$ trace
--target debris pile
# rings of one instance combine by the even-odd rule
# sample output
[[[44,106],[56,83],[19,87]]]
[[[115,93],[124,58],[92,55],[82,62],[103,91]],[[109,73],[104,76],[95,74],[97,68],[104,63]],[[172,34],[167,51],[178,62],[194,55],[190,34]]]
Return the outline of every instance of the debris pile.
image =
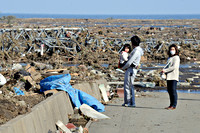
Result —
[[[80,83],[84,81],[92,81],[98,79],[103,78],[110,82],[109,99],[117,95],[116,89],[122,86],[124,78],[124,71],[117,69],[119,58],[119,54],[124,44],[130,43],[130,37],[135,34],[141,37],[141,45],[145,52],[136,80],[135,86],[141,88],[147,88],[166,87],[166,82],[162,80],[159,73],[162,69],[161,67],[154,69],[155,64],[151,62],[160,61],[164,61],[168,58],[167,51],[170,44],[176,44],[179,46],[181,62],[185,61],[198,62],[200,59],[200,36],[199,32],[200,24],[197,20],[126,20],[111,19],[101,20],[75,19],[13,19],[14,24],[8,26],[5,21],[0,24],[0,79],[0,99],[2,111],[0,115],[1,119],[0,124],[4,123],[19,114],[25,113],[29,111],[31,107],[43,100],[50,95],[56,93],[56,91],[46,92],[45,95],[41,94],[39,84],[41,80],[51,75],[70,74],[71,76],[70,84]],[[200,68],[197,64],[193,70],[197,70],[193,73],[185,69],[180,69],[181,86],[193,85],[198,87],[200,82],[198,73]],[[101,86],[102,90],[105,87]]]

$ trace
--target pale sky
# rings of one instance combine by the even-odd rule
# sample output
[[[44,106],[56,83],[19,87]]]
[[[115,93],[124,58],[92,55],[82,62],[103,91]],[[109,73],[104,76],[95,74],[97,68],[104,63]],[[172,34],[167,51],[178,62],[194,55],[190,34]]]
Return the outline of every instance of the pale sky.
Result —
[[[1,0],[0,5],[0,13],[22,13],[45,14],[120,14],[124,15],[124,14],[128,15],[155,14],[200,14],[200,0],[97,0],[99,1],[91,0]]]

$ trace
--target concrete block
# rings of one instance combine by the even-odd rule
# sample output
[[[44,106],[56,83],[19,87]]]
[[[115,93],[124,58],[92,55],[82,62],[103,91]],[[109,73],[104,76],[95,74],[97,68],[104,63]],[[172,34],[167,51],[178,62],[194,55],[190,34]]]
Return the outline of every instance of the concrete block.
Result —
[[[61,93],[65,96],[63,97],[66,97],[66,105],[67,109],[66,112],[69,114],[74,114],[74,113],[71,101],[69,96],[68,93],[65,92]],[[65,98],[63,99],[64,101],[65,99]]]
[[[85,83],[77,84],[73,85],[73,88],[78,89],[94,97],[98,100],[100,101],[101,100],[101,96],[97,85],[94,85],[97,83],[93,82],[95,83]]]
[[[56,124],[60,129],[66,133],[73,133],[64,125],[66,124],[63,124],[59,119],[56,123]]]
[[[95,81],[98,85],[103,84],[104,84],[104,85],[106,88],[108,84],[106,79],[100,79]]]
[[[101,101],[101,94],[97,83],[95,82],[91,82],[90,84],[92,92],[93,92],[95,98],[99,101]]]
[[[49,96],[47,95],[52,95],[57,93],[58,91],[55,89],[51,90],[48,90],[44,92],[44,94],[47,98]]]
[[[35,133],[42,133],[43,129],[41,122],[39,118],[39,113],[38,115],[39,111],[37,107],[36,109],[29,114],[30,115],[31,115],[34,127],[35,127]]]
[[[45,109],[43,108],[45,107],[39,106],[38,109],[34,110],[35,111],[38,113],[38,117],[41,124],[42,129],[41,127],[42,132],[46,132],[46,128],[47,130],[48,126],[52,126],[49,124],[50,122],[47,117],[48,116],[49,117],[51,117],[47,115],[49,114],[47,114]]]
[[[38,104],[36,108],[35,107],[33,111],[36,111],[38,113],[38,117],[41,124],[42,129],[42,133],[48,132],[48,130],[52,125],[53,127],[53,122],[51,121],[53,121],[52,117],[52,113],[50,113],[50,109],[48,104],[47,106],[46,100]],[[49,96],[48,100],[50,98]]]
[[[73,110],[72,106],[71,101],[67,93],[63,91],[64,92],[59,93],[54,95],[53,98],[52,104],[54,104],[51,107],[55,108],[51,110],[53,110],[53,114],[54,112],[56,117],[54,120],[56,123],[59,120],[63,120],[64,123],[65,121],[67,125],[68,121],[68,114],[73,114]],[[58,115],[55,114],[60,114]]]
[[[7,125],[13,129],[12,131],[14,131],[11,133],[25,133],[25,128],[23,124],[22,118],[25,116],[21,115],[19,116],[18,116],[15,118],[7,122],[6,125]]]
[[[88,83],[88,82],[83,83],[79,84],[76,84],[72,86],[73,88],[78,89],[84,92],[85,92],[90,95],[94,97],[99,101],[101,101],[101,94],[99,89],[99,85],[102,84],[104,84],[105,87],[108,85],[106,80],[104,79],[99,79],[101,80],[97,80],[93,82]]]
[[[0,127],[0,133],[14,133],[14,130],[10,124],[10,126],[6,124],[5,124],[1,126]]]
[[[60,114],[58,103],[57,105],[57,100],[55,96],[54,96],[50,99],[49,100],[48,104],[45,105],[49,106],[50,110],[48,110],[52,115],[52,120],[54,126],[57,121],[62,119],[61,112]],[[53,127],[49,129],[53,130],[51,131],[55,131],[56,130],[56,126]]]
[[[25,129],[24,130],[25,133],[36,133],[36,128],[38,128],[34,126],[34,124],[33,120],[31,116],[32,113],[30,113],[26,115],[25,114],[23,118],[21,118],[22,124],[23,124]]]
[[[68,123],[69,119],[68,120],[67,106],[66,105],[67,101],[63,101],[63,98],[61,98],[57,97],[57,105],[59,108],[58,109],[59,111],[61,116],[62,116],[59,120],[64,122],[62,123]],[[63,108],[60,108],[61,107]]]
[[[0,127],[0,133],[43,133],[52,132],[56,131],[56,125],[55,125],[58,120],[62,120],[66,125],[68,122],[68,114],[73,114],[73,110],[71,102],[69,97],[67,93],[63,91],[61,91],[41,102],[32,108],[32,112],[24,115],[21,115],[11,120],[5,124]]]
[[[87,93],[88,94],[93,96],[90,84],[86,82],[84,82],[82,83],[73,85],[73,88],[78,89],[82,91]]]
[[[55,131],[56,129],[55,122],[56,124],[55,117],[54,115],[58,115],[60,114],[55,114],[54,108],[51,106],[55,106],[53,104],[53,99],[54,101],[53,97],[51,97],[46,100],[45,101],[43,105],[45,116],[46,114],[46,118],[45,121],[49,124],[45,125],[46,129],[45,127],[45,132],[48,132],[49,130],[51,131]]]
[[[109,101],[107,94],[106,89],[104,85],[105,84],[101,84],[100,83],[99,88],[101,92],[101,96],[102,95],[104,101],[107,102]]]
[[[57,120],[63,120],[63,122],[67,123],[68,121],[68,113],[69,113],[73,114],[73,110],[70,99],[69,98],[68,94],[65,93],[67,92],[61,91],[48,98],[44,101],[43,101],[34,107],[32,110],[34,113],[34,115],[38,115],[38,118],[41,124],[42,132],[55,131],[56,129],[55,122],[56,124]],[[36,111],[37,113],[34,112]],[[36,122],[35,125],[37,124]]]
[[[62,122],[67,124],[69,120],[68,118],[68,114],[73,114],[73,110],[71,102],[69,96],[66,92],[62,92],[61,94],[63,95],[56,96],[57,104],[59,108],[58,107],[61,116],[63,117],[60,119]]]

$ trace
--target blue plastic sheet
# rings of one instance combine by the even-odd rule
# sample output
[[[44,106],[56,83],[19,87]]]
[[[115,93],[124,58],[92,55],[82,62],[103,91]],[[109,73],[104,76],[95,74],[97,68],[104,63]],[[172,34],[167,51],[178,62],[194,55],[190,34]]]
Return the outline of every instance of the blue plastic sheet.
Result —
[[[69,95],[75,107],[79,107],[78,108],[84,103],[90,106],[99,112],[104,112],[105,110],[105,109],[104,105],[100,103],[97,99],[86,93],[80,90],[76,89],[75,89],[71,86],[69,82],[70,82],[71,78],[70,74],[64,74],[60,75],[56,75],[50,76],[42,80],[41,80],[40,84],[41,88],[40,91],[43,92],[47,90],[56,89],[66,91]]]
[[[13,88],[15,93],[18,95],[24,95],[24,93],[21,89],[20,91],[20,88],[15,87]]]

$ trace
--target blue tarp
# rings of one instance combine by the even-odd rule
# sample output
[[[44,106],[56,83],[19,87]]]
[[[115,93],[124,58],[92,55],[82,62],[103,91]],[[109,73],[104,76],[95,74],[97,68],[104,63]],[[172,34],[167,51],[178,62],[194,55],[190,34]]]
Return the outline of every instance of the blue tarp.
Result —
[[[13,88],[15,93],[18,95],[24,95],[24,93],[21,89],[20,91],[20,88],[15,87]]]
[[[86,93],[80,90],[76,89],[73,88],[69,83],[71,78],[70,74],[64,74],[60,75],[56,75],[50,76],[42,80],[41,80],[40,84],[41,88],[40,91],[43,92],[47,90],[56,89],[66,91],[69,95],[75,107],[79,107],[78,108],[84,103],[90,106],[99,112],[104,112],[105,110],[105,109],[104,105],[100,103],[97,99]]]

